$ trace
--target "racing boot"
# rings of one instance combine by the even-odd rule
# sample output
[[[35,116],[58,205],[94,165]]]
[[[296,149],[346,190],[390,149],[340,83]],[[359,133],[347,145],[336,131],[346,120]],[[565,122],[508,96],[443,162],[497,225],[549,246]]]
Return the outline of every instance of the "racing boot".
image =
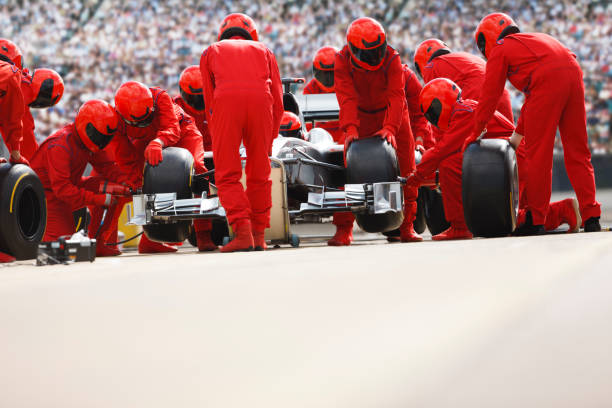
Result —
[[[267,245],[265,241],[265,230],[263,231],[253,231],[254,249],[257,251],[262,251],[267,250]]]
[[[404,210],[404,219],[400,227],[400,240],[402,243],[415,242],[420,242],[424,240],[414,229],[413,222],[416,217],[417,205],[415,201],[410,202],[406,202]]]
[[[432,237],[432,240],[436,241],[455,240],[461,240],[472,239],[473,237],[472,233],[468,229],[465,225],[459,226],[452,225],[445,231]]]
[[[242,251],[249,251],[253,250],[254,243],[253,238],[251,227],[251,223],[248,219],[246,220],[240,220],[235,223],[232,227],[234,231],[234,238],[228,244],[223,246],[220,251],[224,253]]]
[[[143,253],[169,253],[176,252],[177,248],[173,246],[163,243],[151,241],[144,233],[141,237],[138,247],[138,252],[142,254]]]
[[[587,232],[598,232],[602,230],[601,227],[599,220],[600,222],[600,217],[592,217],[588,219],[587,219],[584,224],[584,231]]]
[[[7,254],[0,252],[0,263],[7,263],[12,262],[16,260],[15,258]]]
[[[544,225],[534,225],[533,222],[532,216],[530,211],[526,211],[523,217],[522,213],[519,217],[519,220],[524,219],[524,222],[511,234],[514,236],[527,236],[540,235],[545,234],[545,229]]]
[[[102,242],[97,242],[96,249],[96,257],[100,257],[117,256],[122,254],[122,253],[118,248],[117,246],[109,246]]]
[[[335,235],[326,243],[330,246],[348,246],[352,244],[353,238],[353,228],[352,223],[350,226],[346,225],[337,225]]]
[[[550,231],[556,229],[562,224],[567,223],[569,227],[567,233],[572,233],[579,232],[580,226],[582,224],[582,220],[579,209],[578,201],[574,198],[569,198],[561,201],[551,203],[547,216],[545,226],[546,231]]]
[[[210,220],[194,220],[194,227],[196,235],[197,247],[200,252],[205,252],[214,251],[218,248],[216,244],[212,241],[211,234],[212,228],[212,224]]]
[[[419,242],[423,241],[423,238],[417,233],[415,231],[412,223],[409,223],[409,225],[403,228],[401,228],[400,235],[400,240],[402,243],[413,242]]]

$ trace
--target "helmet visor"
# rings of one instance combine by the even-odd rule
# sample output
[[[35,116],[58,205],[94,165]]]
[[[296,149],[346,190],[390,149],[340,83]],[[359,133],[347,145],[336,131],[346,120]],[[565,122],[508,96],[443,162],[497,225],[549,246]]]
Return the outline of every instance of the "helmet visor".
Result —
[[[50,78],[46,78],[42,83],[39,91],[37,96],[35,100],[29,104],[30,107],[35,108],[47,108],[52,106],[56,104],[59,99],[60,95],[53,96],[54,80]]]
[[[332,70],[322,70],[315,68],[313,70],[314,72],[314,76],[324,87],[331,88],[334,86],[334,71]]]
[[[353,56],[358,60],[370,66],[375,67],[379,65],[385,57],[387,49],[387,44],[385,40],[380,46],[374,48],[368,49],[362,49],[358,48],[351,43],[349,43],[350,49]]]
[[[290,137],[294,138],[303,139],[302,136],[302,132],[300,128],[293,130],[282,130],[282,127],[279,133],[283,136],[286,137]]]
[[[107,129],[108,134],[105,134],[97,130],[92,123],[87,123],[85,130],[88,138],[101,150],[105,148],[109,144],[113,137],[117,129],[118,128],[112,129],[107,125]]]
[[[438,124],[442,110],[442,105],[439,99],[435,98],[431,103],[429,107],[425,113],[424,111],[424,115],[428,121],[437,127],[439,127]]]
[[[186,103],[192,108],[197,111],[204,111],[205,107],[204,99],[202,94],[190,94],[186,92],[181,88],[180,91],[181,96]]]
[[[134,117],[133,114],[131,120],[121,116],[128,125],[135,127],[143,128],[148,126],[153,122],[155,109],[151,109],[147,108],[147,113],[141,117]]]

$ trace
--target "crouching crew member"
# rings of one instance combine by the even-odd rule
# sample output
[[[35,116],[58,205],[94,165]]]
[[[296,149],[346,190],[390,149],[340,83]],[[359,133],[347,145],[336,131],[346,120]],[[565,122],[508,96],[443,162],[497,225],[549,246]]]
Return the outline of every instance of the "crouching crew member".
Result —
[[[377,136],[389,142],[396,148],[402,175],[407,176],[414,170],[415,143],[412,135],[404,88],[405,84],[404,72],[398,52],[387,44],[385,31],[378,22],[370,18],[361,18],[352,22],[347,31],[347,45],[336,55],[335,66],[335,89],[340,107],[340,125],[346,135],[345,144],[345,151],[353,140]],[[400,228],[400,238],[402,242],[414,242],[423,240],[413,229],[417,206],[416,202],[417,188],[413,186],[404,187],[404,220]],[[341,224],[335,217],[336,235],[327,243],[331,245],[350,245],[352,237],[353,214],[347,213]]]
[[[212,142],[205,114],[205,102],[203,96],[202,79],[199,67],[194,65],[186,68],[180,75],[179,82],[180,95],[174,96],[174,102],[183,109],[184,112],[193,118],[194,122],[202,136],[205,151],[212,151]]]
[[[215,176],[220,202],[226,211],[228,221],[234,232],[234,239],[221,249],[222,253],[255,249],[266,249],[264,233],[270,222],[271,194],[270,163],[268,154],[273,140],[278,134],[283,113],[282,86],[276,60],[273,54],[266,46],[259,42],[255,24],[249,16],[236,13],[228,16],[223,20],[218,35],[218,41],[207,48],[201,56],[200,69],[203,82],[204,98],[207,104],[206,113],[212,137],[215,166]],[[242,142],[246,149],[246,193],[241,183],[242,167],[239,151]]]
[[[575,55],[553,37],[540,33],[521,33],[512,18],[502,12],[487,15],[479,24],[475,33],[475,42],[487,60],[485,79],[474,119],[473,134],[480,134],[493,114],[504,89],[506,79],[525,94],[525,100],[517,126],[515,145],[524,135],[526,146],[527,176],[525,182],[526,197],[525,202],[528,213],[525,224],[519,227],[519,233],[526,235],[538,234],[544,231],[551,193],[552,177],[553,149],[556,132],[559,127],[564,154],[564,160],[568,176],[577,195],[585,231],[600,231],[600,205],[596,200],[596,187],[587,136],[584,91],[582,72]]]
[[[92,100],[83,104],[77,113],[75,122],[67,125],[50,136],[42,143],[32,159],[31,166],[39,177],[45,190],[47,205],[47,225],[43,241],[52,241],[61,236],[75,233],[73,211],[88,205],[110,207],[117,199],[117,195],[127,195],[130,189],[121,183],[127,182],[127,176],[115,165],[108,167],[108,160],[103,150],[115,135],[118,129],[119,119],[114,109],[106,102],[99,100]],[[96,169],[101,165],[109,178],[104,179],[97,177],[81,177],[88,162]]]

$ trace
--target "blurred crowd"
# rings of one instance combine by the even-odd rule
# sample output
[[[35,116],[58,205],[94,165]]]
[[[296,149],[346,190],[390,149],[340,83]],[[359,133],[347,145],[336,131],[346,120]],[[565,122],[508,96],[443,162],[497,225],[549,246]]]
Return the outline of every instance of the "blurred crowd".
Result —
[[[54,109],[34,111],[38,138],[43,139],[64,123],[73,119],[77,108],[83,102],[94,97],[112,101],[115,90],[126,80],[137,80],[149,85],[165,87],[173,95],[178,92],[178,76],[187,65],[198,64],[203,48],[215,41],[219,22],[229,12],[245,12],[259,24],[260,38],[277,56],[282,76],[311,76],[311,59],[315,51],[323,45],[343,46],[347,24],[357,17],[369,16],[381,21],[387,29],[389,43],[400,51],[404,61],[411,63],[414,49],[426,37],[442,38],[455,50],[479,54],[473,39],[473,32],[480,18],[493,11],[503,11],[511,15],[523,31],[545,32],[559,39],[576,54],[584,70],[589,136],[594,154],[612,152],[610,136],[612,105],[611,41],[612,37],[612,5],[609,1],[529,0],[473,0],[469,1],[411,0],[272,1],[246,0],[231,1],[81,0],[10,1],[0,0],[0,37],[9,38],[22,48],[27,68],[48,67],[57,70],[64,78],[66,89],[62,100]],[[517,115],[522,103],[522,95],[510,86]]]

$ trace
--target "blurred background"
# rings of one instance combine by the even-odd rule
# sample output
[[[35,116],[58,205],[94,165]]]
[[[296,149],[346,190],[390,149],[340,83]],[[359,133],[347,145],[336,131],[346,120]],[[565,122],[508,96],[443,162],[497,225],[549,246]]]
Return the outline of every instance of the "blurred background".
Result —
[[[480,55],[474,44],[473,32],[480,18],[493,11],[503,11],[510,14],[524,31],[538,31],[553,35],[576,53],[584,72],[590,145],[595,156],[612,152],[610,137],[612,102],[611,40],[612,36],[612,4],[608,1],[527,0],[467,1],[410,0],[270,1],[245,0],[237,1],[160,1],[78,0],[12,1],[0,0],[0,37],[11,39],[21,48],[28,68],[47,67],[57,70],[64,78],[66,89],[62,101],[50,110],[31,110],[35,116],[37,139],[42,140],[63,124],[73,119],[79,105],[90,98],[101,98],[111,102],[115,91],[123,81],[134,80],[168,89],[171,95],[178,94],[178,75],[187,66],[197,63],[204,48],[215,41],[219,22],[229,12],[243,12],[252,16],[258,25],[261,39],[277,56],[282,76],[311,76],[311,59],[315,51],[323,45],[343,46],[347,25],[355,18],[369,16],[382,21],[387,30],[389,44],[399,50],[404,61],[411,65],[414,48],[427,37],[439,37],[457,51],[466,51]],[[513,98],[513,107],[518,112],[522,103],[522,95],[509,85]],[[555,151],[561,152],[560,141]]]

